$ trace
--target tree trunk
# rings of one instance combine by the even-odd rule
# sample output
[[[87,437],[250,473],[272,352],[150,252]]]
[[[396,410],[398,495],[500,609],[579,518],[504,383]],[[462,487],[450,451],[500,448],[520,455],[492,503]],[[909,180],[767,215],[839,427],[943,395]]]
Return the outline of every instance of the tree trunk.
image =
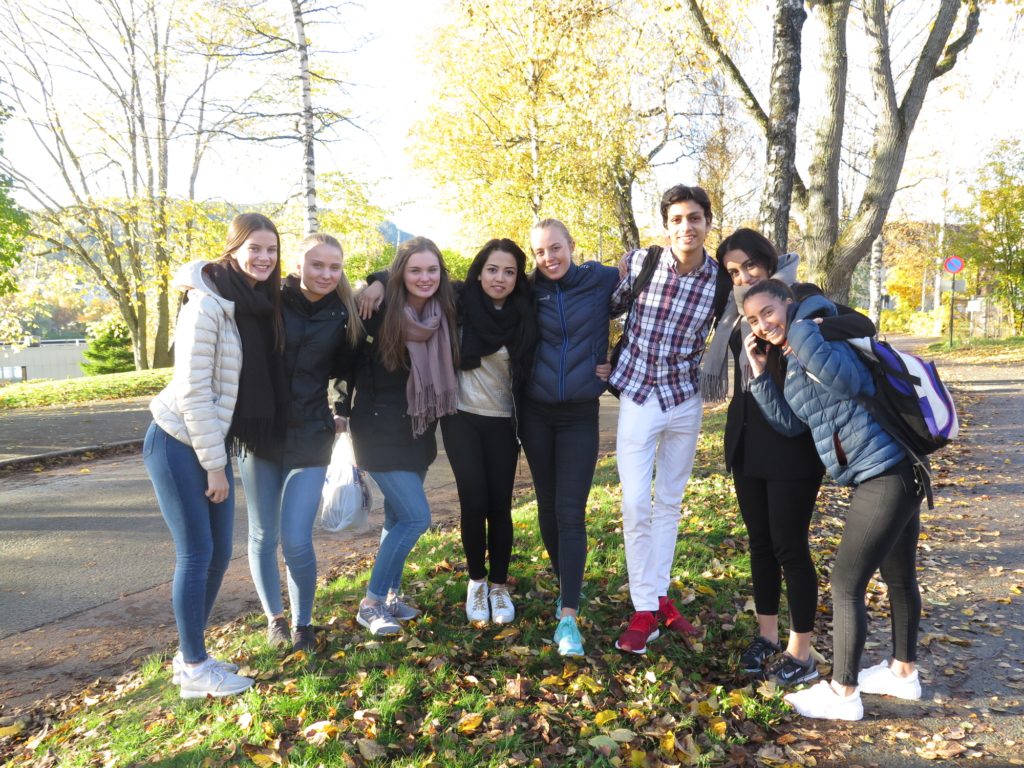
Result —
[[[623,173],[616,175],[614,180],[615,194],[615,214],[619,227],[621,240],[624,251],[628,253],[641,247],[639,231],[633,210],[632,189],[634,179],[632,175]]]
[[[319,231],[316,191],[316,179],[314,150],[315,136],[315,129],[311,90],[311,75],[309,63],[309,50],[305,30],[305,24],[302,5],[302,0],[291,0],[296,34],[296,50],[298,54],[302,104],[302,120],[301,139],[304,155],[304,177],[306,208],[306,234]]]
[[[881,314],[883,278],[883,260],[884,238],[880,236],[874,242],[871,252],[869,280],[869,316],[877,328],[881,328]]]
[[[759,219],[762,232],[784,253],[788,248],[788,234],[795,165],[801,60],[801,42],[802,28],[807,15],[803,8],[803,0],[778,0],[774,25],[773,56],[767,136],[766,175],[761,201]]]

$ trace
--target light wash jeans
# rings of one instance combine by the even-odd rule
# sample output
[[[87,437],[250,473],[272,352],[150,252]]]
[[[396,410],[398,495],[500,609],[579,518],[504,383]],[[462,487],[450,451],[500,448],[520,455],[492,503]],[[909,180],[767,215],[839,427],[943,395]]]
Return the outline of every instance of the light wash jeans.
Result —
[[[379,551],[375,560],[367,590],[367,598],[384,602],[390,590],[399,594],[404,566],[408,555],[420,537],[430,527],[431,515],[423,484],[425,473],[407,471],[371,472],[370,475],[377,484],[384,496],[384,524]]]
[[[246,496],[249,524],[248,555],[253,581],[267,617],[282,615],[283,608],[277,551],[280,542],[286,566],[289,597],[294,626],[310,625],[316,586],[317,563],[312,537],[312,530],[319,505],[327,467],[292,468],[248,454],[239,460],[240,473]]]
[[[152,422],[144,438],[143,460],[152,482],[161,512],[174,540],[176,557],[172,588],[172,602],[183,660],[191,665],[207,659],[204,640],[205,628],[231,557],[234,510],[234,479],[230,464],[225,468],[230,491],[225,501],[216,504],[207,499],[208,478],[192,447],[176,440]]]

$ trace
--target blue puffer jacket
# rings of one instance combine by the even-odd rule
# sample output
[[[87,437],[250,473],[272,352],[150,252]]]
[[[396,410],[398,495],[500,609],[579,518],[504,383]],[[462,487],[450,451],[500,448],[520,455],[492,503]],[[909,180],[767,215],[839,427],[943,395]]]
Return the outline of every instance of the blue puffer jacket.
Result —
[[[832,478],[843,485],[859,484],[898,464],[906,455],[898,443],[884,431],[856,398],[860,396],[873,396],[875,389],[869,371],[851,347],[843,341],[830,342],[823,338],[819,327],[809,317],[836,315],[836,307],[824,297],[812,296],[791,310],[787,338],[794,355],[789,356],[782,397],[774,380],[766,372],[756,378],[750,388],[767,420],[782,434],[794,436],[810,428],[817,451]]]
[[[537,272],[533,288],[537,311],[539,339],[534,355],[532,372],[526,391],[528,397],[539,402],[550,403],[585,401],[595,399],[604,391],[605,383],[596,377],[595,366],[607,360],[609,333],[610,297],[619,279],[617,269],[591,261],[578,266],[571,263],[567,273],[558,281],[552,281]]]

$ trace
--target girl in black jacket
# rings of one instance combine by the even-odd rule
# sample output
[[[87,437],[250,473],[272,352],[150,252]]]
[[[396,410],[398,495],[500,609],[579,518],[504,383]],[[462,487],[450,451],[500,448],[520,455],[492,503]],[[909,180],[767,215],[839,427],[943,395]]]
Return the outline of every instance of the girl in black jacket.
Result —
[[[416,237],[400,245],[390,270],[383,304],[366,322],[366,337],[357,355],[350,425],[357,465],[370,473],[385,497],[384,532],[366,592],[358,610],[357,621],[375,635],[390,635],[401,631],[398,622],[416,617],[420,612],[401,599],[401,580],[406,557],[430,523],[430,510],[423,486],[424,475],[437,454],[435,434],[438,419],[456,411],[458,393],[455,369],[459,359],[454,295],[440,249],[428,238]]]
[[[316,645],[311,619],[316,582],[316,557],[312,539],[312,530],[336,432],[345,430],[344,420],[331,414],[327,396],[329,379],[345,376],[362,331],[342,267],[343,255],[340,243],[330,235],[314,234],[302,242],[294,273],[284,280],[281,297],[285,341],[284,358],[288,389],[286,429],[283,445],[278,445],[277,455],[246,453],[238,462],[246,495],[249,519],[248,556],[253,579],[268,621],[268,642],[275,646],[289,644],[295,649],[309,651]],[[277,554],[279,542],[285,558],[292,618],[290,634],[282,603]]]
[[[809,434],[786,437],[769,426],[749,389],[750,367],[741,342],[750,331],[740,313],[731,312],[733,327],[728,343],[734,359],[734,388],[725,429],[725,460],[733,475],[737,499],[749,537],[753,588],[759,634],[740,655],[742,670],[756,675],[766,670],[780,685],[795,685],[819,677],[809,652],[817,605],[817,574],[809,551],[808,530],[824,470]],[[716,256],[733,280],[735,303],[738,308],[748,288],[772,276],[791,284],[796,280],[797,254],[779,255],[771,242],[753,229],[736,230],[720,244]],[[875,335],[874,324],[867,318],[844,306],[842,316],[825,320],[821,330],[830,339]],[[789,637],[784,654],[779,639],[778,614],[783,576],[786,583],[790,617]]]

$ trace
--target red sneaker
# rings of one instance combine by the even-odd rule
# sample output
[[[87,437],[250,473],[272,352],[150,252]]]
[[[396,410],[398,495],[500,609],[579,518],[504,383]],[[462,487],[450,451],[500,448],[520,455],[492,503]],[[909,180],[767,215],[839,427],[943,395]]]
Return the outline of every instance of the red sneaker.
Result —
[[[644,611],[634,613],[627,627],[615,644],[617,649],[640,655],[646,654],[647,643],[659,638],[658,620],[654,612]]]
[[[685,618],[681,614],[671,599],[667,596],[663,596],[659,598],[659,608],[657,614],[657,619],[661,621],[667,629],[673,632],[684,635],[698,635],[699,631]]]

